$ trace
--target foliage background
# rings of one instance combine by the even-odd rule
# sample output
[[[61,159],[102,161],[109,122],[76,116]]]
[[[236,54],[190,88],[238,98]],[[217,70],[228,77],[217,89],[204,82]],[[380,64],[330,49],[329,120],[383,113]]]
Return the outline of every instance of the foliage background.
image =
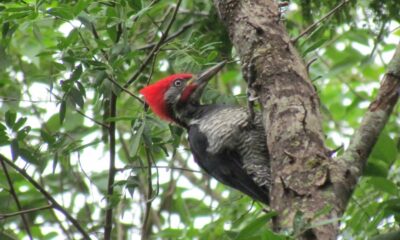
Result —
[[[302,225],[301,218],[293,224],[293,229],[280,235],[274,234],[265,224],[275,213],[264,214],[262,206],[237,192],[225,187],[201,173],[191,157],[183,130],[158,119],[144,107],[141,101],[121,90],[115,83],[122,85],[133,80],[127,89],[137,97],[140,88],[171,73],[188,71],[195,73],[224,59],[231,61],[210,85],[203,101],[245,104],[245,85],[240,72],[240,65],[224,28],[219,22],[217,14],[210,1],[183,1],[174,19],[175,1],[116,0],[110,1],[78,0],[74,1],[26,0],[26,1],[0,1],[0,23],[1,27],[0,56],[0,151],[36,180],[69,212],[74,215],[92,238],[103,238],[106,207],[114,209],[112,239],[132,239],[136,237],[166,239],[284,239],[297,234]],[[297,46],[306,62],[318,58],[310,67],[310,76],[321,97],[326,144],[332,149],[347,144],[369,103],[373,98],[400,36],[400,2],[371,0],[367,1],[351,1],[297,42]],[[366,239],[372,236],[399,230],[400,208],[399,111],[397,107],[370,158],[365,172],[342,220],[342,239]],[[25,215],[27,220],[24,225],[20,215],[9,217],[3,215],[19,211],[3,168],[0,172],[0,239],[73,239],[82,237],[66,218],[56,209],[37,210]],[[297,0],[289,2],[289,8],[282,8],[282,20],[293,38],[336,6],[340,1]],[[8,167],[8,171],[22,209],[33,209],[49,205],[47,199],[21,175]],[[116,147],[116,179],[112,196],[107,196],[110,157],[112,145]],[[110,143],[108,124],[116,123],[116,144]],[[110,115],[110,99],[117,94],[116,115]]]

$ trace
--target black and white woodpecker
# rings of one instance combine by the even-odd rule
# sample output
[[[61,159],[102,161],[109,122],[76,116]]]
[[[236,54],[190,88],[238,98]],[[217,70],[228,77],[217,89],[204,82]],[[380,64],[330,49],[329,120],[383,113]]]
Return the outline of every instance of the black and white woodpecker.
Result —
[[[183,73],[169,76],[140,90],[146,102],[157,116],[164,120],[176,123],[188,131],[188,138],[194,159],[204,171],[222,183],[238,190],[261,202],[268,204],[269,200],[270,174],[270,167],[265,134],[261,115],[257,112],[253,120],[249,115],[249,111],[245,108],[238,106],[215,104],[204,105],[200,104],[200,98],[209,80],[224,66],[225,62],[222,62],[197,75]]]

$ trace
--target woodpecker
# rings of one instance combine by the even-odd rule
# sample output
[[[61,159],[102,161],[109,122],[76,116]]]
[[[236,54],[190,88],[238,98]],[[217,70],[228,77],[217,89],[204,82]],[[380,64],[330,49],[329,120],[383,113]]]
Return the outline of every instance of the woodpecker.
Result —
[[[240,191],[256,200],[268,204],[269,200],[270,172],[270,167],[264,128],[262,122],[261,114],[257,113],[253,119],[245,107],[220,104],[214,104],[204,105],[200,104],[200,98],[209,80],[225,65],[224,61],[197,75],[184,73],[171,75],[159,81],[140,90],[146,102],[155,114],[164,120],[175,123],[186,129],[188,133],[188,139],[195,162],[207,173],[222,183]]]

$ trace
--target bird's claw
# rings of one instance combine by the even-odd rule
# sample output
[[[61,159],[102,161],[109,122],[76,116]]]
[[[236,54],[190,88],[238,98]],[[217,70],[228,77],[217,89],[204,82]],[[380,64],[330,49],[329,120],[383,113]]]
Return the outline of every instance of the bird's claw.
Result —
[[[248,89],[247,92],[248,97],[248,101],[253,102],[259,99],[259,95],[258,97],[256,91],[252,89]]]

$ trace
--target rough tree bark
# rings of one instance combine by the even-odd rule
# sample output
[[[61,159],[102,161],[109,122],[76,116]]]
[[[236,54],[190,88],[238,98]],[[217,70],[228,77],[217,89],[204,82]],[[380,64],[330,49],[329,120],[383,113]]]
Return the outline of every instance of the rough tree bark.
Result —
[[[324,225],[316,227],[306,227],[296,232],[298,239],[319,239],[323,240],[336,239],[338,232],[338,218],[343,214],[350,196],[366,162],[369,154],[393,107],[397,100],[400,78],[400,54],[398,49],[383,83],[378,98],[370,107],[359,130],[355,134],[349,147],[341,158],[333,159],[329,151],[324,145],[324,135],[322,130],[319,98],[309,78],[305,65],[291,41],[281,21],[277,2],[270,0],[214,0],[219,16],[228,29],[231,40],[240,58],[243,68],[244,76],[254,75],[255,81],[251,87],[258,94],[263,110],[264,122],[266,129],[267,145],[270,154],[273,184],[271,188],[271,208],[279,213],[274,220],[273,226],[276,231],[293,227],[294,220],[301,217],[304,223],[314,223],[326,221]]]

